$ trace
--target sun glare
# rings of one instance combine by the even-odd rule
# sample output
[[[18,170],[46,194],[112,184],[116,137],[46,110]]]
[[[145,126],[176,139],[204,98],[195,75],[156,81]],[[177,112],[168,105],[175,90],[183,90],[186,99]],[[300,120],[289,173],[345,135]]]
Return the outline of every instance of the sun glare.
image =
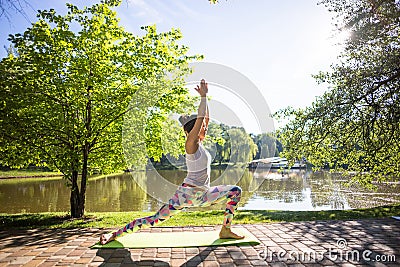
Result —
[[[339,30],[341,31],[337,31],[333,37],[334,42],[339,45],[341,46],[345,45],[348,40],[350,39],[351,35],[351,31],[349,30]]]

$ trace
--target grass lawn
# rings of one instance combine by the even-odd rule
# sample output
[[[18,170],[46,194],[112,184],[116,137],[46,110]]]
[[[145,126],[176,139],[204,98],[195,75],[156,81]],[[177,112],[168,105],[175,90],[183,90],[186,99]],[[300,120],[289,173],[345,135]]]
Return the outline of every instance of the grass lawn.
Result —
[[[122,226],[136,218],[150,215],[154,212],[98,212],[94,213],[87,213],[83,219],[70,219],[67,213],[49,213],[27,214],[15,214],[11,215],[5,214],[0,214],[0,229],[18,229],[41,228],[84,228],[88,227],[95,228],[114,228]],[[255,211],[251,210],[238,210],[235,216],[234,223],[241,224],[266,223],[300,221],[331,220],[341,220],[371,218],[380,218],[400,215],[400,203],[394,205],[382,206],[364,209],[342,210],[318,211],[277,211],[261,210]],[[190,212],[182,212],[159,225],[162,226],[188,226],[211,225],[218,225],[222,223],[223,217],[223,211],[192,211]]]

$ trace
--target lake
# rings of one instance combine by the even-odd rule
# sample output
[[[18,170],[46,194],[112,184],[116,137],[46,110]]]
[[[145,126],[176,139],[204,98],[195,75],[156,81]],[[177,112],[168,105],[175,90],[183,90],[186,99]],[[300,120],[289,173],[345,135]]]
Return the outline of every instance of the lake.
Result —
[[[238,209],[257,210],[322,210],[364,208],[400,202],[400,183],[379,184],[376,191],[369,190],[358,187],[345,187],[346,178],[326,172],[314,172],[302,170],[293,170],[282,173],[275,171],[261,171],[253,172],[247,169],[232,169],[228,170],[212,170],[211,177],[212,184],[237,184],[243,188],[243,195]],[[153,170],[145,172],[126,173],[120,175],[97,178],[93,176],[88,182],[86,202],[86,212],[121,211],[156,211],[169,197],[183,180],[185,172],[176,170]],[[0,179],[0,213],[23,213],[69,211],[70,207],[69,201],[70,193],[63,179],[50,179],[37,178],[33,179]],[[211,208],[217,209],[225,206],[220,204]]]

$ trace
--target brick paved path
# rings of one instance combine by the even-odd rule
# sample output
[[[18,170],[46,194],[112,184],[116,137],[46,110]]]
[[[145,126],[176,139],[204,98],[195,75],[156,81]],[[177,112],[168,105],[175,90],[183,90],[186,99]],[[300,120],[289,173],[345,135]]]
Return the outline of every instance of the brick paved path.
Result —
[[[370,266],[400,266],[400,222],[390,218],[384,219],[375,219],[344,221],[325,221],[243,225],[234,227],[245,227],[250,231],[260,240],[261,244],[256,246],[244,246],[177,248],[115,249],[91,249],[88,247],[97,242],[99,235],[104,230],[92,229],[20,230],[11,232],[0,231],[0,266],[153,266]],[[213,230],[215,227],[159,227],[145,230],[150,232],[165,231],[202,231]]]

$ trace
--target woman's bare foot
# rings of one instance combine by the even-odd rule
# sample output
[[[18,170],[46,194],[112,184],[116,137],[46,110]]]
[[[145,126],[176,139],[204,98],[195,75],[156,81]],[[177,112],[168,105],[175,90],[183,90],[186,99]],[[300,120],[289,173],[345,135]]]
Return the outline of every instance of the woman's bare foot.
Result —
[[[224,226],[223,225],[219,234],[219,237],[222,239],[243,239],[244,237],[245,236],[240,236],[232,232],[231,229]]]
[[[103,234],[102,236],[101,234],[100,240],[100,244],[104,245],[105,244],[115,239],[116,238],[112,235],[114,234]]]

